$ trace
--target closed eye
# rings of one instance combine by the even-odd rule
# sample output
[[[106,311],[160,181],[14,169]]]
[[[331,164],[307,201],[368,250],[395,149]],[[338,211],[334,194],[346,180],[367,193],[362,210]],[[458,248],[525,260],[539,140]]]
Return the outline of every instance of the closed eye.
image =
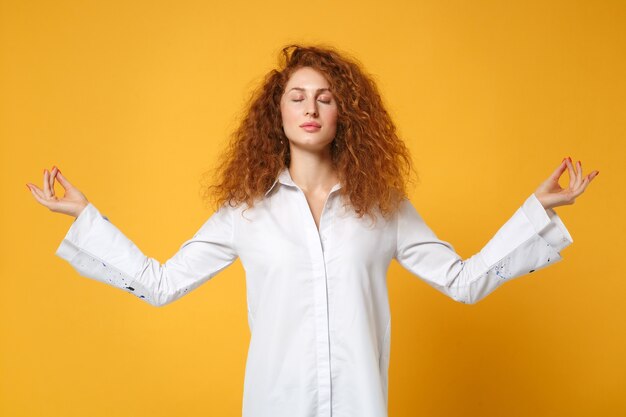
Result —
[[[322,103],[326,104],[330,104],[331,102],[331,100],[320,100],[322,99],[318,100]],[[290,101],[295,102],[300,102],[304,100],[302,99],[293,99]]]
[[[332,98],[326,97],[321,97],[317,100],[321,103],[328,104],[332,103]],[[305,100],[303,99],[305,98],[295,98],[295,97],[290,100],[297,103]]]

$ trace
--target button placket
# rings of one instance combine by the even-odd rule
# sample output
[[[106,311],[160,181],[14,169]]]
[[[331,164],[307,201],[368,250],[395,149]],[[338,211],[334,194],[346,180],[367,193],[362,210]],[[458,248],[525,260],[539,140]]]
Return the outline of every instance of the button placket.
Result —
[[[300,188],[296,186],[297,191],[300,195],[300,201],[297,205],[309,226],[305,227],[303,231],[306,244],[308,248],[312,263],[313,295],[314,300],[313,311],[315,326],[315,336],[316,340],[315,344],[317,367],[318,403],[318,417],[331,417],[332,387],[330,363],[330,347],[327,280],[323,244],[321,238],[324,227],[324,221],[320,220],[320,230],[318,230],[304,193]],[[322,218],[324,217],[324,208]]]
[[[328,239],[329,232],[333,218],[333,214],[334,201],[336,197],[335,192],[334,194],[335,188],[329,194],[325,202],[320,222],[320,242],[321,240],[323,250],[325,250]]]

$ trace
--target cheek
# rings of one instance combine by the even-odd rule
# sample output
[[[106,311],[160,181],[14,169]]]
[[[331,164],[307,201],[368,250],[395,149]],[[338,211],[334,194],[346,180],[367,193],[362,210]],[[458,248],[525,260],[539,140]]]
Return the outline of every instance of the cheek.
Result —
[[[284,125],[289,123],[295,119],[295,112],[287,106],[281,106],[281,117],[283,121]]]
[[[332,110],[329,110],[329,111],[326,118],[328,122],[335,126],[336,126],[338,118],[338,113],[336,109]]]
[[[283,131],[285,135],[288,139],[292,140],[297,133],[298,116],[296,112],[288,106],[281,106],[281,118],[283,127]]]

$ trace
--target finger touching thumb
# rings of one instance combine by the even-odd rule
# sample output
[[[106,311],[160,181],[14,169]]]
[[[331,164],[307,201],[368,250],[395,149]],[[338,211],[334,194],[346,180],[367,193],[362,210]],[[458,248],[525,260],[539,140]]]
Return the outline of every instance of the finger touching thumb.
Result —
[[[59,182],[65,189],[72,187],[72,185],[63,175],[60,171],[57,171],[57,175],[56,175]]]

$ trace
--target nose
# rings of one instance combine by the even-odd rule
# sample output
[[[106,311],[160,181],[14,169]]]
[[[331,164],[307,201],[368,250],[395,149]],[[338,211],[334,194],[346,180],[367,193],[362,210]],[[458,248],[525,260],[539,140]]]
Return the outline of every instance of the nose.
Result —
[[[318,115],[317,110],[317,104],[315,100],[312,100],[311,102],[310,100],[305,109],[305,115],[309,115],[316,116]]]

